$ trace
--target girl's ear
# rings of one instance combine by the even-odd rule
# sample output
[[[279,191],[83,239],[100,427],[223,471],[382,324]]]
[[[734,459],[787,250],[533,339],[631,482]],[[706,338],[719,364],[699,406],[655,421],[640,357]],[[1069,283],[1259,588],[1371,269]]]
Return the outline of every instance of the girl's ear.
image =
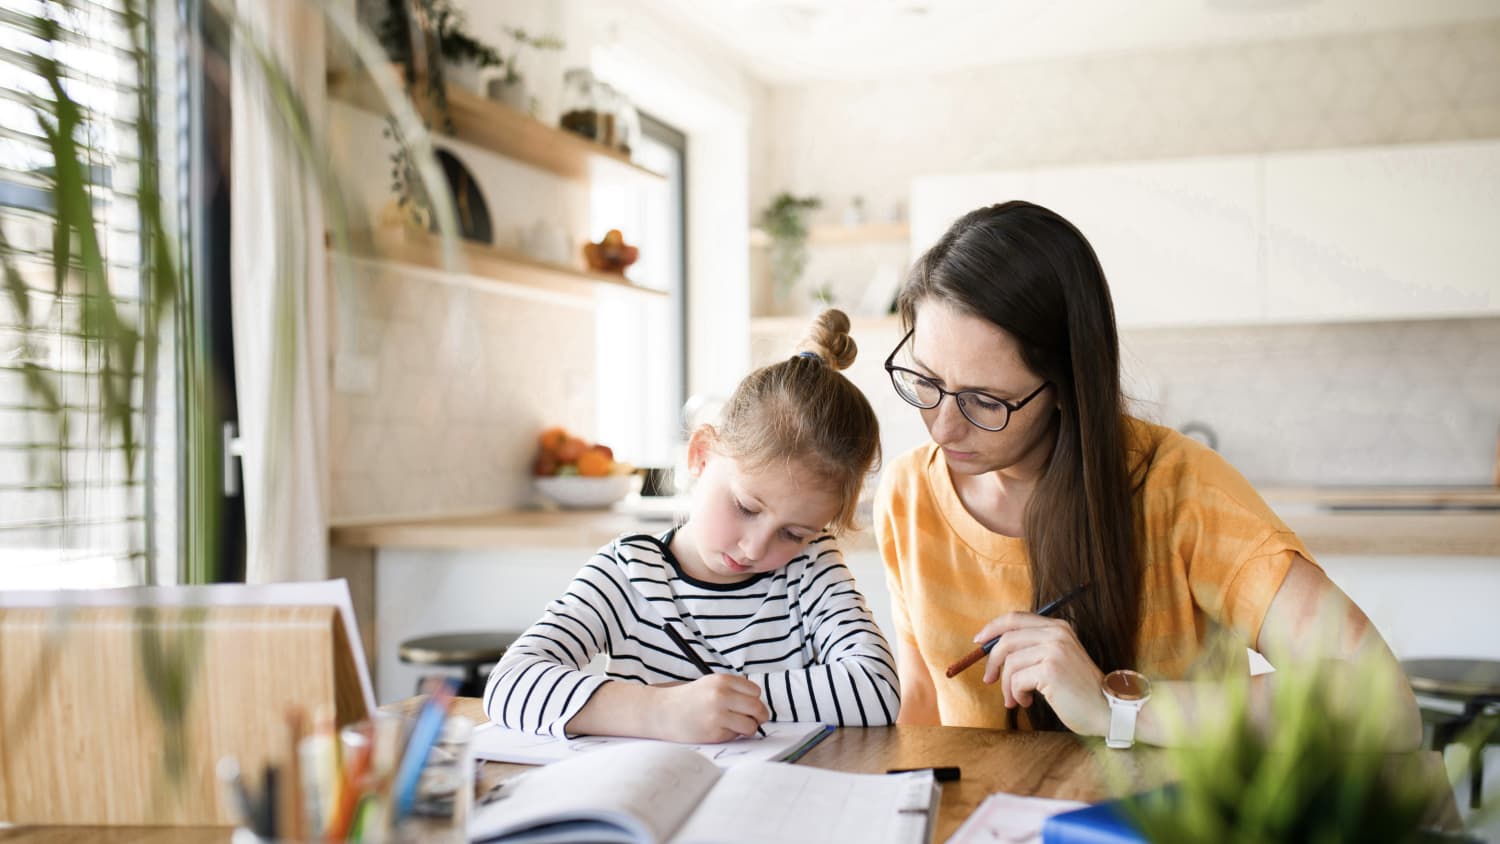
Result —
[[[696,477],[700,475],[715,444],[717,438],[715,429],[710,425],[704,424],[694,430],[688,442],[687,465],[691,476]]]

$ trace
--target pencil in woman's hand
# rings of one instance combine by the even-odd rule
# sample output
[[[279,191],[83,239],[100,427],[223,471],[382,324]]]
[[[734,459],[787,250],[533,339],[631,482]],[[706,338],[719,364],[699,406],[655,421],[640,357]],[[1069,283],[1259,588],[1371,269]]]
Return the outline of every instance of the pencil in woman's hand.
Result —
[[[999,641],[1000,636],[995,636],[973,650],[947,668],[945,674],[946,678],[952,678],[987,656]],[[1044,606],[1035,613],[1042,616],[1049,616],[1058,609],[1088,588],[1090,583],[1086,582]]]

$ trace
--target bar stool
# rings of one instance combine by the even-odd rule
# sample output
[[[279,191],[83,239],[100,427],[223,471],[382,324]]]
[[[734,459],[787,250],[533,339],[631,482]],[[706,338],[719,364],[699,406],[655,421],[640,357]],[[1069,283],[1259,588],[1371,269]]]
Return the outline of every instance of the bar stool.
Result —
[[[1441,753],[1447,745],[1464,738],[1464,733],[1477,723],[1481,732],[1477,746],[1470,757],[1471,809],[1479,809],[1482,800],[1483,754],[1486,746],[1500,739],[1500,662],[1488,660],[1452,659],[1405,659],[1400,663],[1415,693],[1429,697],[1454,701],[1463,707],[1459,713],[1422,707],[1423,724],[1432,727],[1431,748]]]
[[[518,632],[459,632],[430,635],[406,640],[399,645],[399,657],[402,662],[410,664],[460,667],[465,670],[457,695],[467,697],[479,697],[483,695],[489,668],[499,661],[509,646],[520,636]],[[419,680],[418,693],[422,690]]]

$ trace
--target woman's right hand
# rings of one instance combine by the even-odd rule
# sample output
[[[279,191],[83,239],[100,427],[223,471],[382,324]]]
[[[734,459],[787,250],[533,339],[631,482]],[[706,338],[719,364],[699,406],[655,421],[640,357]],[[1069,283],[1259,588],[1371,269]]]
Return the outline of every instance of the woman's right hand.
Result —
[[[652,732],[667,740],[688,743],[719,743],[754,734],[757,728],[770,717],[769,710],[761,700],[759,686],[744,677],[730,674],[710,674],[687,683],[655,687],[657,702],[656,711],[647,716],[652,722]]]

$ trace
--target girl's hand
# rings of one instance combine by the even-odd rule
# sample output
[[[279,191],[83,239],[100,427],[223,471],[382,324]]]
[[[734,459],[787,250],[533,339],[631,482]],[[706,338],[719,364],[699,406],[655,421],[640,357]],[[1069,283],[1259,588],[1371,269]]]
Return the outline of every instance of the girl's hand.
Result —
[[[658,687],[658,710],[651,718],[659,728],[660,736],[668,740],[686,743],[719,743],[754,734],[757,728],[770,717],[769,710],[761,700],[759,687],[744,677],[728,674],[710,674],[688,683]]]
[[[983,680],[987,684],[999,680],[1006,708],[1031,706],[1036,692],[1042,694],[1063,723],[1076,734],[1102,736],[1108,731],[1109,706],[1101,691],[1102,673],[1085,651],[1069,622],[1030,613],[1010,613],[995,619],[981,630],[975,641],[983,642],[998,635],[1002,636],[987,658]]]

